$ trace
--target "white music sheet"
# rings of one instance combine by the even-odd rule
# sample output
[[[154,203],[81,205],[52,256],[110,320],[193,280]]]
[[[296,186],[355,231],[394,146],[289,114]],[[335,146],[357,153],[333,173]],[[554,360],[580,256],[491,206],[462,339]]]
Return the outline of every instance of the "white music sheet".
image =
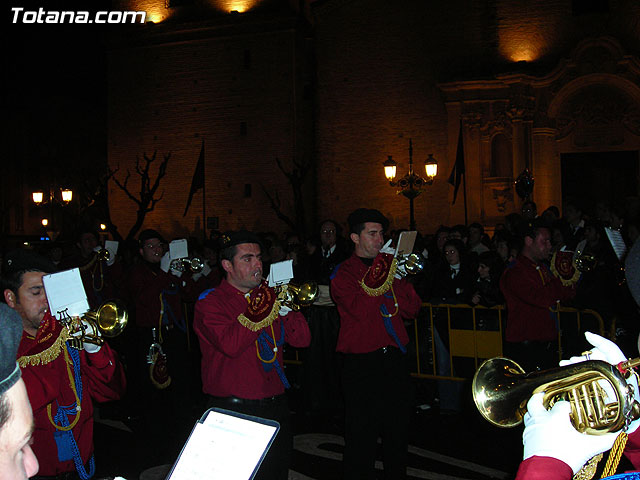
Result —
[[[293,260],[290,259],[275,263],[270,265],[270,272],[268,276],[268,285],[271,287],[284,284],[288,284],[293,277]]]
[[[105,240],[105,247],[109,252],[113,259],[116,255],[118,250],[119,242],[117,241],[109,240]]]
[[[59,320],[63,317],[60,312],[66,311],[69,316],[82,316],[90,309],[78,267],[72,269],[43,276],[43,282],[51,313]]]
[[[398,240],[398,244],[396,249],[395,256],[397,257],[401,255],[408,255],[412,253],[416,238],[417,238],[417,231],[405,231],[401,232]]]
[[[627,252],[627,248],[621,233],[619,230],[615,230],[609,227],[605,227],[605,231],[608,239],[619,261],[623,262],[623,259]]]
[[[197,423],[188,440],[168,480],[248,480],[252,478],[252,474],[270,444],[272,438],[277,430],[277,426],[257,422],[215,411],[210,411],[203,423]]]
[[[188,243],[186,239],[178,239],[170,242],[169,246],[170,252],[170,257],[172,260],[176,259],[187,258],[189,257],[188,252]]]

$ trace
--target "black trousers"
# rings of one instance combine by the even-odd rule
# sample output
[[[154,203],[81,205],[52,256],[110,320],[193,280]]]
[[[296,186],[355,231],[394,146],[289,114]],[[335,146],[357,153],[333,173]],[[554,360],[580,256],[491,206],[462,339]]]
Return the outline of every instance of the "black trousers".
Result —
[[[344,359],[342,382],[345,402],[345,431],[344,480],[375,479],[375,465],[378,435],[382,437],[382,453],[385,479],[405,479],[408,453],[408,431],[412,400],[411,385],[406,356],[395,347],[388,347],[370,353],[362,354],[345,354]]]
[[[289,407],[286,395],[282,394],[271,398],[256,400],[248,400],[231,397],[224,398],[208,396],[207,408],[217,407],[245,414],[277,421],[280,425],[280,429],[275,439],[263,461],[254,480],[287,480],[293,447],[293,440]]]
[[[341,408],[340,371],[341,356],[336,351],[336,347],[340,325],[340,319],[336,306],[310,306],[305,313],[311,334],[311,344],[302,352],[303,358],[303,379],[302,383],[304,403],[307,411],[316,414],[323,412],[336,411]]]

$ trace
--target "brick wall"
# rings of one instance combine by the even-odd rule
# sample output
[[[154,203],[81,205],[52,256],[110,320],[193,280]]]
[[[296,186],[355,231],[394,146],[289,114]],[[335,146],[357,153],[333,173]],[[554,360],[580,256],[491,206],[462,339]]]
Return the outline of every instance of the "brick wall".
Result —
[[[144,34],[136,47],[113,48],[110,57],[109,161],[123,170],[144,152],[172,153],[164,199],[144,224],[173,232],[193,231],[201,213],[201,193],[197,193],[188,216],[181,218],[202,139],[206,139],[207,177],[207,216],[219,216],[221,228],[245,227],[283,231],[287,228],[266,205],[260,183],[278,191],[285,202],[291,200],[287,183],[273,163],[276,156],[289,163],[296,153],[316,160],[317,172],[308,186],[309,223],[328,216],[343,222],[351,209],[364,205],[378,208],[391,218],[393,228],[408,227],[408,200],[394,192],[383,176],[382,163],[390,154],[399,164],[399,175],[407,171],[409,138],[413,140],[416,171],[421,171],[423,159],[432,152],[439,162],[438,178],[414,202],[418,229],[432,232],[438,225],[464,222],[462,194],[452,207],[452,188],[447,182],[456,154],[457,121],[452,122],[438,86],[440,82],[492,78],[497,74],[525,68],[533,75],[549,74],[584,36],[615,34],[631,54],[640,51],[638,27],[631,19],[638,18],[639,8],[633,2],[609,0],[609,14],[572,15],[571,0],[541,0],[533,2],[454,0],[446,2],[419,0],[331,0],[311,3],[315,52],[306,51],[300,28],[266,28],[238,17],[238,29],[195,34],[181,25],[149,26],[167,34]],[[130,226],[134,217],[133,204],[112,187],[112,210],[119,223]],[[308,97],[302,97],[315,68],[314,111]],[[245,184],[252,185],[252,198],[243,198]],[[251,68],[245,68],[246,52],[250,52]],[[243,122],[248,134],[239,133]]]
[[[112,168],[119,167],[118,178],[123,180],[127,169],[133,172],[136,158],[156,151],[159,159],[170,152],[171,158],[159,190],[164,192],[162,199],[147,216],[143,228],[156,228],[170,237],[183,236],[198,230],[202,217],[202,190],[195,195],[187,216],[182,217],[203,138],[205,142],[206,217],[219,217],[219,229],[286,230],[286,225],[278,219],[269,205],[261,187],[280,197],[285,214],[292,214],[291,187],[274,162],[277,156],[288,169],[295,155],[305,155],[305,146],[295,142],[305,124],[306,108],[301,98],[302,82],[297,62],[299,44],[297,31],[287,22],[271,26],[269,31],[246,33],[226,29],[221,33],[219,26],[207,26],[210,30],[195,37],[175,36],[161,25],[150,25],[135,48],[114,46],[109,56],[109,162]],[[112,217],[122,233],[126,233],[135,220],[136,206],[112,183],[110,194]],[[133,174],[130,183],[133,191],[139,187]]]
[[[407,171],[409,137],[413,139],[415,164],[432,152],[439,162],[439,172],[434,184],[415,200],[416,222],[419,230],[432,231],[440,224],[464,223],[464,206],[461,192],[455,205],[451,206],[453,188],[447,182],[455,158],[458,121],[448,125],[445,105],[437,86],[439,82],[491,78],[497,73],[527,68],[534,74],[548,74],[584,36],[612,34],[624,40],[631,51],[638,51],[638,29],[628,18],[637,18],[638,8],[633,2],[610,1],[610,14],[572,16],[571,0],[525,2],[456,0],[445,2],[410,0],[391,2],[384,0],[334,0],[315,4],[314,11],[318,77],[316,131],[320,189],[326,193],[320,196],[319,215],[344,219],[354,205],[367,205],[379,208],[392,219],[392,227],[408,227],[408,200],[395,194],[384,178],[381,164],[389,154],[400,163],[399,174]],[[531,60],[527,65],[515,65],[516,60]],[[477,161],[467,155],[466,162]]]

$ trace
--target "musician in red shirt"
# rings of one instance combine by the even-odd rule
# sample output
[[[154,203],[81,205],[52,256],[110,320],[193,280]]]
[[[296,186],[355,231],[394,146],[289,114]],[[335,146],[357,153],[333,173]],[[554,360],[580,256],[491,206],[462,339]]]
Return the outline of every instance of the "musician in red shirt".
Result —
[[[92,477],[95,470],[93,454],[93,401],[100,402],[118,400],[125,391],[125,378],[123,369],[115,353],[106,343],[100,346],[85,342],[82,349],[73,348],[67,341],[70,337],[67,329],[50,314],[42,277],[54,270],[53,265],[46,259],[29,250],[17,250],[7,255],[3,269],[3,297],[7,304],[21,315],[23,327],[22,339],[17,354],[34,417],[33,450],[40,463],[39,476],[50,477],[71,474],[71,478],[87,479]]]
[[[246,230],[223,235],[220,261],[226,275],[217,288],[203,292],[195,307],[194,329],[199,339],[202,353],[202,380],[204,393],[208,395],[208,405],[275,420],[280,423],[280,430],[257,474],[258,479],[287,480],[292,447],[292,435],[289,409],[285,389],[290,387],[283,366],[283,347],[286,342],[295,347],[307,347],[310,342],[309,328],[303,314],[292,311],[277,300],[275,291],[263,280],[261,245],[257,236]]]
[[[513,359],[528,372],[537,368],[544,369],[551,368],[557,365],[558,357],[557,341],[558,331],[556,320],[548,308],[557,306],[558,301],[572,299],[576,292],[574,286],[564,286],[559,278],[552,274],[547,264],[551,253],[550,230],[542,221],[534,220],[526,230],[524,237],[522,251],[513,263],[509,264],[503,273],[500,282],[500,287],[505,298],[507,307],[507,319],[505,337],[505,355]]]
[[[337,267],[330,285],[332,297],[338,309],[341,323],[336,351],[344,353],[342,381],[345,405],[345,434],[344,479],[373,479],[378,435],[382,435],[385,478],[401,479],[406,477],[408,438],[408,427],[411,403],[411,389],[406,354],[408,337],[402,318],[412,319],[416,317],[421,306],[421,300],[408,280],[395,276],[396,264],[393,258],[395,252],[384,243],[384,233],[389,221],[376,209],[358,209],[350,214],[348,221],[351,232],[350,237],[355,245],[354,254]]]

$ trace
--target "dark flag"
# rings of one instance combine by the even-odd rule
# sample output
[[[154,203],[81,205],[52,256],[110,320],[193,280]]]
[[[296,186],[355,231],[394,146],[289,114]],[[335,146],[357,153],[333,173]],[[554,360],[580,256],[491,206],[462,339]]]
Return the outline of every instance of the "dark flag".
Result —
[[[185,209],[183,216],[186,216],[188,210],[192,201],[194,194],[200,189],[204,189],[204,152],[205,154],[204,140],[203,140],[199,157],[193,177],[187,203]]]
[[[464,156],[463,141],[462,126],[462,122],[460,122],[460,125],[455,163],[452,170],[448,181],[454,188],[454,194],[452,204],[455,204],[457,197],[458,190],[460,186],[461,180],[465,172]]]

